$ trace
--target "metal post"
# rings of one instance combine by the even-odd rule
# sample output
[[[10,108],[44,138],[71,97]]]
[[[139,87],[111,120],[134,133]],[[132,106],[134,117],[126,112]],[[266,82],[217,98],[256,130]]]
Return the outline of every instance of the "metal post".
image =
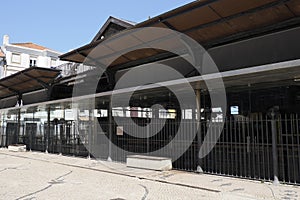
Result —
[[[92,133],[92,113],[93,111],[90,107],[89,110],[89,124],[88,139],[88,159],[92,158],[91,157],[91,153],[90,155],[91,149]]]
[[[4,118],[5,120],[3,113],[2,115],[2,120],[1,127],[2,125],[1,129],[2,127],[1,140],[1,147],[5,147],[4,138],[5,130],[4,125],[5,123]]]
[[[147,109],[146,113],[147,119],[146,118],[147,122],[147,140],[146,138],[147,142],[147,152],[145,153],[150,154],[150,150],[149,137],[150,133],[148,132],[150,131],[149,128],[149,119],[150,121],[149,116],[149,112]]]
[[[196,92],[196,98],[197,114],[197,135],[198,135],[197,139],[198,149],[198,159],[197,172],[202,173],[203,173],[202,164],[202,158],[200,158],[200,155],[199,155],[202,142],[201,129],[201,98],[201,94],[200,89],[197,89]]]
[[[29,128],[29,136],[30,148],[29,149],[31,153],[32,150],[32,140],[33,130],[33,126],[29,126],[30,130]],[[32,117],[34,118],[33,115]],[[26,125],[27,127],[27,124]]]
[[[112,161],[111,155],[112,153],[112,143],[111,145],[112,141],[111,142],[112,138],[112,129],[113,131],[112,126],[112,103],[110,99],[109,103],[108,114],[108,119],[109,123],[108,121],[109,129],[109,139],[108,144],[109,145],[108,149],[109,147],[108,152],[109,150],[108,155],[108,159],[106,160],[111,161]]]
[[[46,141],[46,151],[44,152],[48,153],[49,145],[50,130],[50,105],[47,109],[47,126]]]
[[[34,124],[31,128],[31,149],[30,150],[34,149],[32,150],[35,150],[36,146],[35,148],[36,140],[35,142],[36,138],[36,134],[34,134],[36,130],[34,130]],[[32,115],[32,119],[34,123],[35,116],[34,113],[35,115],[35,111],[33,109],[32,113],[33,111]]]
[[[59,136],[59,155],[62,155],[62,137],[61,128],[62,124],[61,124],[60,120],[58,120],[57,127],[57,136]]]
[[[16,137],[16,143],[18,143],[18,139],[20,134],[21,126],[21,119],[20,121],[21,117],[21,109],[18,109],[18,121],[17,122],[18,126],[17,129],[18,127]]]
[[[278,175],[278,158],[277,141],[277,135],[276,118],[276,114],[274,110],[272,110],[271,113],[271,119],[272,137],[272,148],[273,164],[274,182],[272,183],[276,184],[279,184]]]
[[[57,140],[58,140],[58,123],[57,123],[57,120],[55,120],[54,125],[55,126],[55,150],[57,150]],[[56,118],[55,118],[56,119]]]

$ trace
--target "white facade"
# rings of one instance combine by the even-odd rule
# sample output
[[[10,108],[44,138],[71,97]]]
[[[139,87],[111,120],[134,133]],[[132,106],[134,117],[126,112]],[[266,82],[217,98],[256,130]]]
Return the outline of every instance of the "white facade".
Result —
[[[4,35],[3,40],[3,45],[0,47],[5,56],[4,58],[0,59],[0,78],[2,78],[10,75],[30,67],[37,66],[35,67],[53,68],[66,62],[60,61],[58,57],[62,53],[45,48],[40,48],[41,46],[31,43],[19,43],[13,44],[9,43],[9,37],[6,35]]]

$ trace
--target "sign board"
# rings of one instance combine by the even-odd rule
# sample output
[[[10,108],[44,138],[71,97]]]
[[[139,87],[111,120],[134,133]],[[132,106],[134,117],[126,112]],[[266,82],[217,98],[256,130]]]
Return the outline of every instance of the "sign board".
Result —
[[[238,115],[239,113],[239,107],[237,106],[231,106],[230,109],[231,114],[234,115]]]
[[[119,136],[123,136],[123,126],[118,126],[117,129],[117,135]]]
[[[75,116],[76,118],[75,113],[77,113],[72,110],[74,109],[65,109],[65,119],[68,120],[75,120]]]

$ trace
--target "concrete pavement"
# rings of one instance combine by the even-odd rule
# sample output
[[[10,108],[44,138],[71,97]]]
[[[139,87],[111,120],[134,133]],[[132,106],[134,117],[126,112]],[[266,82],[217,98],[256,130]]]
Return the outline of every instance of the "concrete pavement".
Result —
[[[209,199],[300,199],[300,186],[282,185],[276,186],[270,183],[263,183],[255,181],[226,177],[202,174],[198,174],[173,170],[165,172],[127,168],[123,163],[118,163],[71,157],[35,152],[10,152],[6,149],[0,149],[0,199],[121,199]]]

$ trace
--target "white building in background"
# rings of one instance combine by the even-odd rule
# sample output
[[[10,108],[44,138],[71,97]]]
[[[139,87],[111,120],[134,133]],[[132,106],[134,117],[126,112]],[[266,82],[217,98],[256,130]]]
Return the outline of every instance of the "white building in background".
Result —
[[[2,78],[10,75],[30,67],[35,67],[54,68],[66,62],[60,61],[58,57],[61,53],[39,45],[30,42],[26,43],[9,43],[9,35],[4,35],[3,39],[3,43],[0,49],[0,78]]]

